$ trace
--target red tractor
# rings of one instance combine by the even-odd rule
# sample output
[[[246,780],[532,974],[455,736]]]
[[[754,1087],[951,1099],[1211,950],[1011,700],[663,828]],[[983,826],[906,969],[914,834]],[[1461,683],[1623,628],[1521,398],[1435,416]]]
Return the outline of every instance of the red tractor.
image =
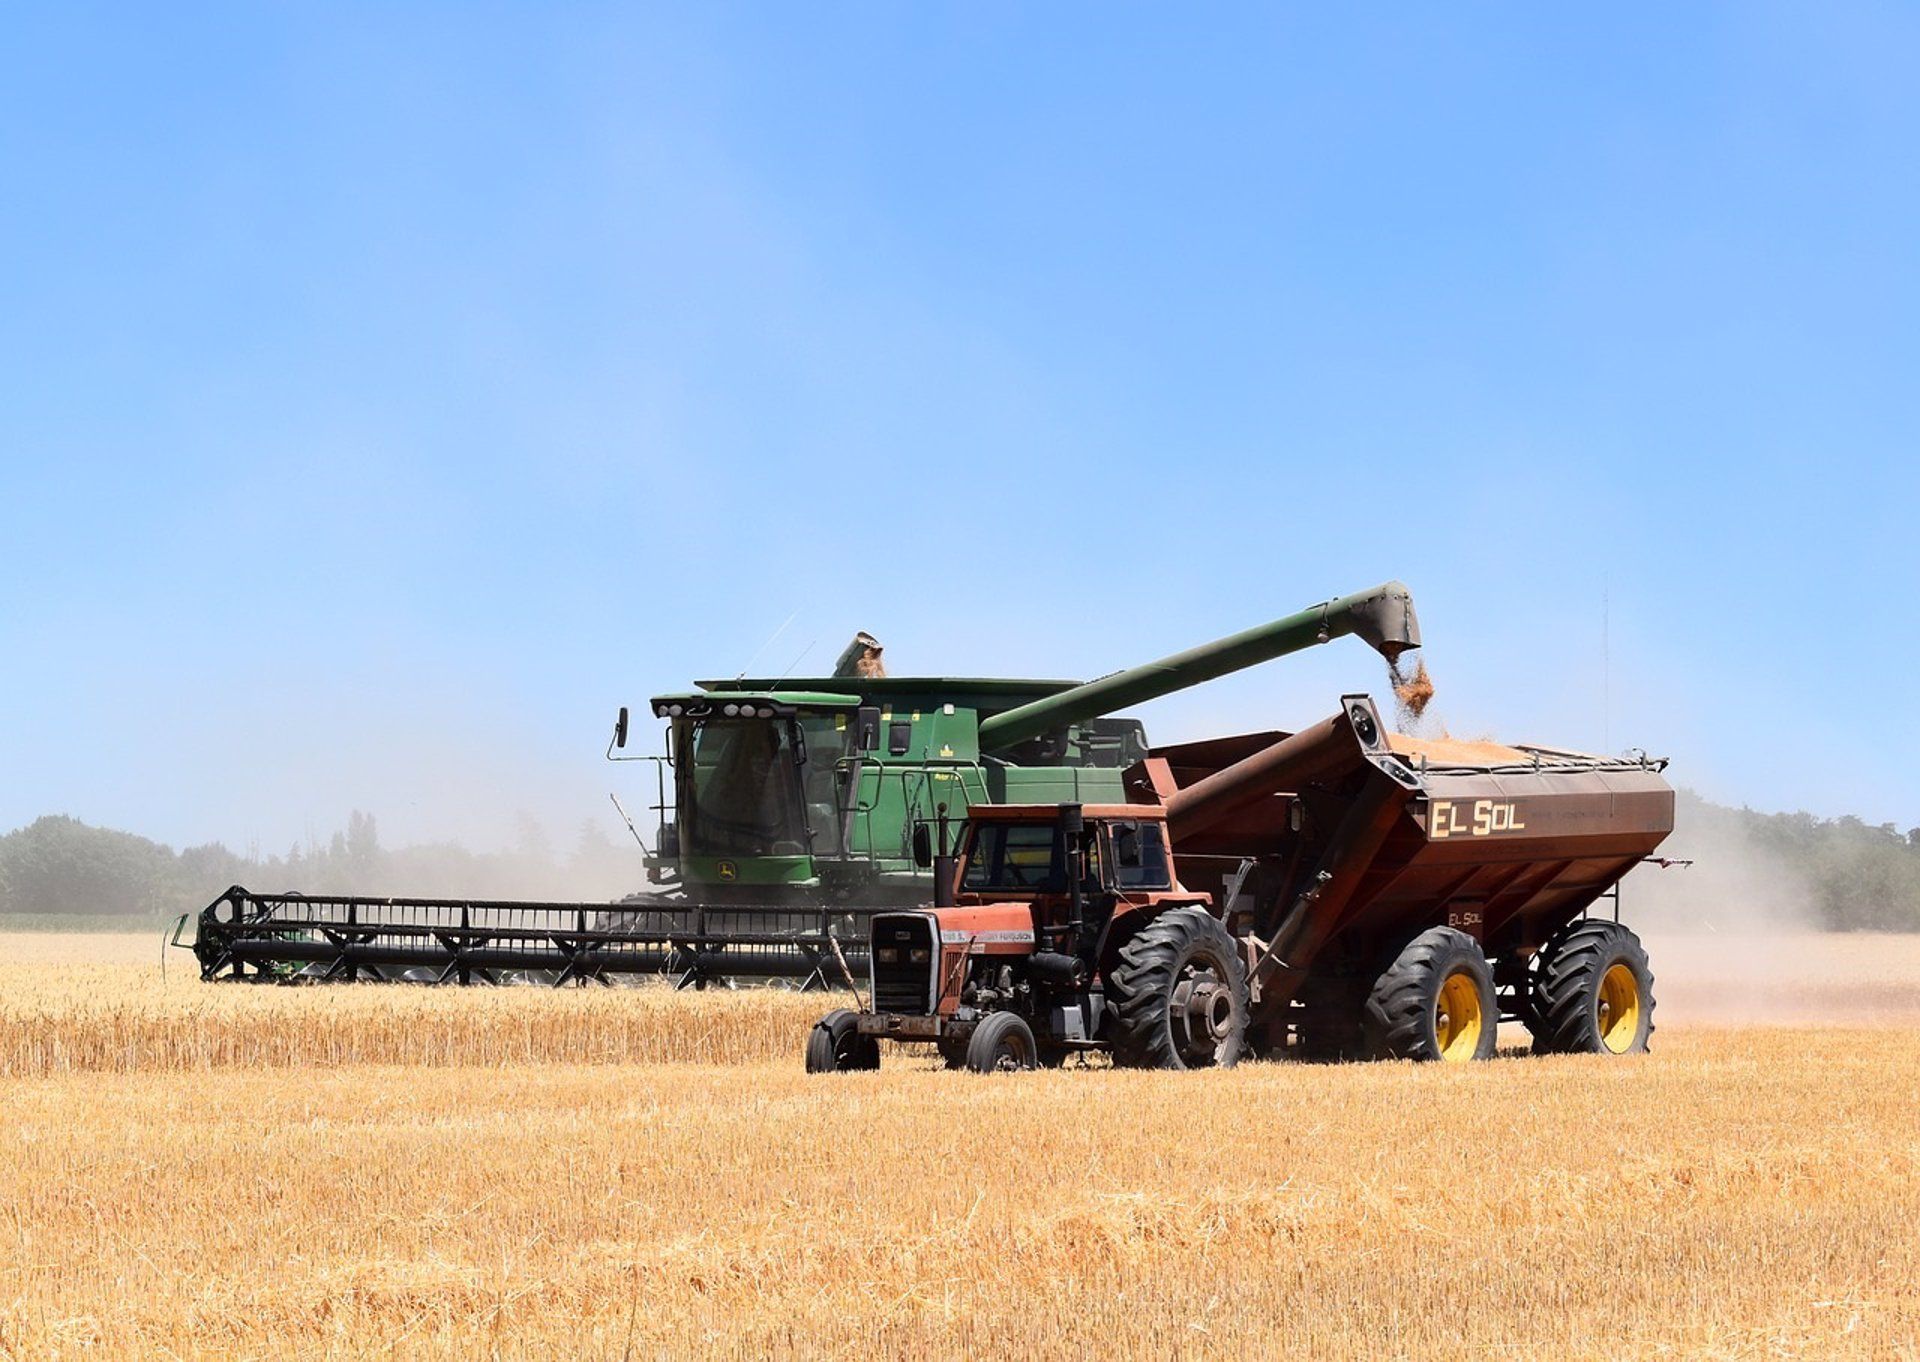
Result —
[[[1652,975],[1638,938],[1618,920],[1617,882],[1672,831],[1673,795],[1654,760],[1606,759],[1551,748],[1422,742],[1387,733],[1367,696],[1345,696],[1340,714],[1297,733],[1258,734],[1158,750],[1126,774],[1135,803],[973,806],[955,854],[934,856],[927,824],[914,829],[915,859],[934,866],[938,896],[932,908],[875,914],[870,931],[872,1007],[835,1010],[814,1026],[806,1051],[809,1072],[877,1068],[880,1039],[935,1044],[950,1066],[988,1072],[1057,1064],[1075,1051],[1106,1050],[1124,1067],[1186,1068],[1233,1064],[1245,1054],[1467,1060],[1490,1057],[1502,1019],[1525,1024],[1537,1050],[1621,1054],[1645,1051],[1652,1031]],[[1612,900],[1613,921],[1588,914],[1601,899]]]
[[[1056,1064],[1076,1050],[1112,1049],[1118,1062],[1144,1067],[1180,1068],[1233,1063],[1242,1052],[1249,1008],[1244,951],[1214,912],[1210,895],[1182,889],[1175,872],[1163,809],[1150,805],[975,806],[955,858],[940,858],[943,881],[958,885],[951,905],[874,915],[871,932],[873,1005],[871,1011],[836,1010],[817,1023],[806,1052],[811,1072],[878,1067],[878,1038],[934,1043],[950,1065],[986,1072]]]

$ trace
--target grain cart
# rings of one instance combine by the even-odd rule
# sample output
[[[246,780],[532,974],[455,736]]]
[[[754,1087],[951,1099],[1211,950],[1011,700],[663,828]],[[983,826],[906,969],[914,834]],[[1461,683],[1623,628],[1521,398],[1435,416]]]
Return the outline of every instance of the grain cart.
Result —
[[[926,902],[934,881],[912,855],[911,830],[945,809],[957,817],[979,804],[1121,801],[1125,774],[1150,752],[1139,721],[1114,715],[1129,706],[1352,633],[1392,661],[1421,640],[1406,587],[1391,583],[1320,604],[1230,637],[1089,682],[841,676],[806,679],[738,678],[653,697],[650,711],[666,728],[666,758],[656,760],[659,823],[645,866],[653,889],[615,905],[253,893],[236,885],[201,913],[194,947],[204,977],[311,981],[400,978],[449,983],[489,983],[516,978],[560,984],[657,973],[694,985],[721,978],[784,978],[818,984],[834,972],[830,936],[863,963],[868,914]],[[622,710],[608,755],[625,753],[629,715]]]
[[[985,1071],[1056,1062],[1077,1050],[1106,1050],[1122,1065],[1173,1069],[1233,1063],[1245,1054],[1467,1060],[1491,1055],[1499,1020],[1524,1022],[1540,1051],[1625,1053],[1645,1050],[1652,1030],[1652,975],[1638,938],[1617,920],[1617,883],[1672,831],[1673,795],[1658,760],[1604,759],[1554,749],[1421,741],[1388,734],[1366,695],[1348,695],[1334,717],[1296,734],[1259,734],[1161,749],[1128,771],[1129,800],[1113,804],[974,808],[952,857],[932,856],[943,891],[935,907],[873,915],[869,1007],[828,1013],[808,1038],[807,1065],[813,1072],[877,1066],[879,1038],[934,1043],[950,1064]],[[1608,898],[1614,917],[1589,913]]]

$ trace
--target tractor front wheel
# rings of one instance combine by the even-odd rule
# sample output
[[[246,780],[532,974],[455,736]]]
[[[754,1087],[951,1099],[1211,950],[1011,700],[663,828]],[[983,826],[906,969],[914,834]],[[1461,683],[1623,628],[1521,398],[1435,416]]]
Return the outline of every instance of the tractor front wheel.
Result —
[[[805,1055],[806,1072],[813,1073],[877,1070],[880,1066],[878,1043],[874,1037],[860,1035],[857,1029],[857,1013],[847,1009],[837,1009],[827,1014],[817,1022],[808,1039]]]
[[[1436,926],[1415,937],[1374,984],[1364,1008],[1364,1028],[1369,1047],[1376,1057],[1461,1062],[1490,1058],[1495,1050],[1499,1014],[1491,968],[1479,944],[1460,930]]]
[[[1168,909],[1131,936],[1119,950],[1117,963],[1108,979],[1115,1002],[1115,1062],[1132,1068],[1181,1069],[1234,1065],[1243,1056],[1250,1005],[1247,981],[1239,947],[1219,920],[1198,907]]]
[[[1631,929],[1605,919],[1580,919],[1557,932],[1541,950],[1533,986],[1531,1021],[1536,1053],[1645,1054],[1653,1029],[1653,978],[1645,949]]]
[[[996,1011],[983,1019],[973,1031],[967,1047],[966,1067],[976,1073],[998,1073],[1034,1069],[1037,1062],[1037,1045],[1031,1028],[1017,1013]]]

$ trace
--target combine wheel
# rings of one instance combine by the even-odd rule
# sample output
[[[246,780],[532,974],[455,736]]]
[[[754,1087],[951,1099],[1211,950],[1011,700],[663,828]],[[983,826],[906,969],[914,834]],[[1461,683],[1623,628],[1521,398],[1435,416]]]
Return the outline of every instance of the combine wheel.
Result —
[[[1369,1049],[1378,1057],[1461,1062],[1492,1057],[1496,1042],[1498,1012],[1491,969],[1478,943],[1464,933],[1449,927],[1434,927],[1416,937],[1374,984],[1364,1009],[1364,1026]]]
[[[1653,1028],[1653,979],[1644,947],[1630,928],[1602,919],[1581,919],[1560,930],[1542,949],[1534,983],[1532,1028],[1536,1052],[1620,1054],[1647,1052]]]
[[[1108,983],[1115,1000],[1115,1062],[1130,1067],[1178,1069],[1233,1065],[1244,1055],[1249,1007],[1248,985],[1239,948],[1220,921],[1201,908],[1186,907],[1167,910],[1133,935],[1120,950]]]
[[[874,1037],[860,1035],[857,1030],[857,1014],[847,1009],[835,1009],[817,1022],[809,1037],[806,1048],[806,1070],[810,1073],[821,1073],[866,1070],[877,1070],[880,1066],[878,1043]]]
[[[1018,1014],[1010,1012],[993,1012],[981,1021],[971,1034],[966,1053],[966,1067],[976,1073],[1010,1072],[1035,1068],[1037,1061],[1037,1045],[1031,1028]]]

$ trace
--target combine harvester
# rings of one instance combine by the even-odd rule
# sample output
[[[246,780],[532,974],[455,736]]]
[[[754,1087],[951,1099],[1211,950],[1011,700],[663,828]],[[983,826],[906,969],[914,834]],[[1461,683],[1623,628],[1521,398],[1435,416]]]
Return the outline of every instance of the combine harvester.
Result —
[[[975,807],[952,857],[922,834],[919,852],[935,868],[936,906],[872,917],[871,1006],[828,1013],[809,1037],[806,1066],[814,1072],[878,1067],[878,1038],[933,1043],[951,1064],[983,1072],[1055,1063],[1077,1051],[1103,1050],[1124,1066],[1172,1069],[1232,1064],[1245,1054],[1467,1060],[1491,1056],[1500,1020],[1524,1022],[1540,1051],[1626,1054],[1647,1049],[1654,1003],[1646,951],[1618,918],[1618,881],[1672,832],[1675,799],[1658,760],[1610,760],[1546,748],[1426,742],[1387,733],[1369,697],[1348,695],[1335,716],[1297,734],[1264,733],[1162,749],[1128,770],[1125,803]],[[1612,918],[1588,914],[1611,896]],[[1219,896],[1192,887],[1222,881]]]
[[[857,966],[864,963],[867,921],[874,912],[926,903],[935,880],[913,855],[914,829],[983,805],[1124,801],[1124,774],[1151,754],[1141,724],[1117,711],[1343,636],[1357,635],[1392,662],[1421,642],[1410,596],[1399,582],[1319,604],[1262,627],[1090,682],[837,676],[799,680],[735,679],[653,698],[651,713],[666,724],[667,756],[656,761],[658,833],[645,865],[652,890],[616,904],[482,901],[254,893],[236,885],[201,912],[193,945],[204,978],[292,982],[399,980],[465,984],[528,981],[562,984],[662,974],[685,986],[734,979],[782,979],[815,987],[840,980],[837,946]],[[608,755],[628,744],[630,716],[622,709]]]

